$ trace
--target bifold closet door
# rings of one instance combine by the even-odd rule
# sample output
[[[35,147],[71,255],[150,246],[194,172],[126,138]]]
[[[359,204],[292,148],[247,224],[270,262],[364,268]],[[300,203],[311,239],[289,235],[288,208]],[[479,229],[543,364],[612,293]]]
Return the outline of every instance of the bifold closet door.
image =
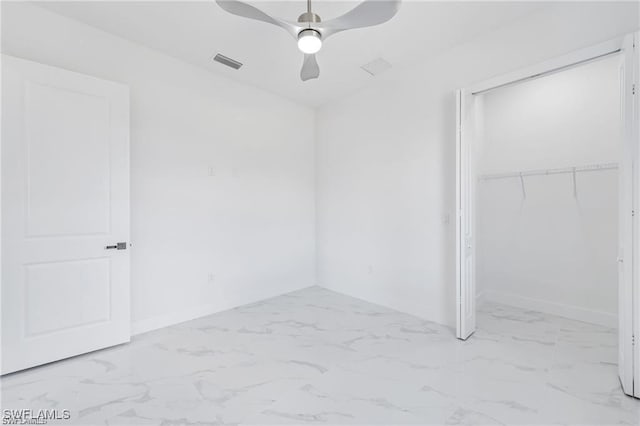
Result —
[[[2,374],[8,373],[129,341],[130,337],[129,278],[129,97],[127,86],[8,56],[2,56]]]
[[[640,294],[637,275],[639,266],[637,247],[634,247],[634,232],[636,242],[640,234],[637,218],[638,203],[637,195],[640,190],[640,176],[637,169],[639,163],[638,152],[640,145],[639,120],[638,114],[640,103],[638,99],[640,87],[639,78],[640,67],[638,34],[626,36],[622,49],[624,60],[621,70],[621,91],[623,122],[623,136],[619,179],[620,201],[618,266],[619,288],[618,292],[619,300],[618,363],[620,380],[625,393],[640,397],[640,346],[636,343],[640,329]]]
[[[476,101],[470,92],[459,89],[456,93],[457,115],[456,160],[456,208],[457,212],[456,225],[456,299],[457,319],[456,336],[460,339],[466,339],[474,333],[476,328],[476,273],[475,236],[476,228],[475,224],[476,192],[476,147],[474,143]]]
[[[633,66],[634,70],[633,95],[633,109],[634,113],[633,117],[632,140],[635,141],[635,161],[634,165],[635,193],[634,199],[635,203],[634,209],[637,212],[640,206],[640,172],[637,167],[640,167],[640,32],[628,37],[633,37]],[[640,253],[634,251],[635,264],[634,265],[634,279],[636,280],[634,284],[634,343],[634,397],[640,398],[640,294]],[[640,224],[638,218],[638,213],[634,215],[636,221],[634,225],[635,234],[634,241],[634,250],[639,250],[638,245],[640,241]]]

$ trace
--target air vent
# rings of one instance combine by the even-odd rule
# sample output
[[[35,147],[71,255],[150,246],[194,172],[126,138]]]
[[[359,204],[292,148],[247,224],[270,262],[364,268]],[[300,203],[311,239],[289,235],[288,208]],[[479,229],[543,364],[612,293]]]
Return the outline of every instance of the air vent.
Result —
[[[230,67],[237,70],[243,65],[242,63],[225,56],[221,54],[216,54],[213,60],[222,64]]]
[[[360,67],[364,70],[364,71],[368,73],[372,76],[375,76],[391,68],[393,66],[388,62],[382,58],[378,58]]]

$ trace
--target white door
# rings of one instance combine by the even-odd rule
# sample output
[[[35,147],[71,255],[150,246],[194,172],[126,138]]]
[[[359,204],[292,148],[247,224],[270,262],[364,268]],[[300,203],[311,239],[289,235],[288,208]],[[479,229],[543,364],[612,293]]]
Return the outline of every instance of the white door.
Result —
[[[621,70],[621,91],[623,123],[623,140],[621,152],[620,183],[619,251],[618,257],[619,273],[619,376],[624,392],[630,395],[640,396],[640,345],[634,345],[634,338],[640,331],[640,292],[638,288],[638,278],[633,276],[638,273],[638,256],[634,249],[634,240],[639,241],[639,233],[637,216],[640,185],[637,167],[639,163],[639,111],[638,90],[640,90],[639,75],[638,34],[632,34],[625,38],[622,49],[624,60]]]
[[[633,95],[635,75],[634,66],[635,61],[634,42],[634,36],[630,35],[625,39],[622,49],[624,59],[621,71],[621,90],[623,125],[624,125],[619,174],[619,232],[618,271],[619,287],[618,291],[619,303],[619,358],[618,363],[620,379],[624,392],[630,395],[634,395],[634,318],[633,275],[634,271],[633,240],[633,233],[637,232],[634,214],[634,159],[637,147],[637,108],[635,104],[637,97]],[[636,371],[640,367],[639,363],[635,367]]]
[[[635,151],[634,174],[634,211],[638,212],[640,207],[640,94],[640,33],[635,33],[633,36],[633,71],[634,79],[632,89],[633,100],[632,111],[632,135],[633,147]],[[638,221],[639,216],[637,212],[634,216],[634,237],[633,241],[634,249],[634,270],[633,293],[634,297],[633,318],[633,323],[635,340],[634,347],[634,396],[640,399],[640,342],[638,341],[640,338],[640,279],[638,276],[640,269],[640,251],[637,246],[640,242],[640,225]]]
[[[129,116],[128,87],[49,66],[2,55],[2,66],[2,374],[8,373],[128,341],[130,337],[129,286]],[[125,243],[114,249],[106,249],[120,242]]]
[[[461,339],[466,339],[476,330],[476,301],[475,240],[475,200],[476,186],[475,147],[472,139],[474,132],[475,101],[473,95],[467,91],[461,90],[456,92],[457,102],[457,142],[456,146],[457,188],[456,200],[457,208],[456,234],[457,296],[457,325],[456,336]]]

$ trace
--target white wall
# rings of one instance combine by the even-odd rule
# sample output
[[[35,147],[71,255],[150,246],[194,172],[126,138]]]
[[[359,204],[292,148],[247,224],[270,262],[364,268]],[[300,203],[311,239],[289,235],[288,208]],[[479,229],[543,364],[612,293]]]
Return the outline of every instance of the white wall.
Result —
[[[409,69],[400,69],[381,75],[373,86],[349,97],[319,109],[317,125],[317,249],[319,282],[326,287],[449,325],[455,324],[455,234],[454,219],[455,199],[455,105],[453,92],[457,88],[529,65],[630,32],[638,28],[638,12],[636,3],[562,3],[554,6],[551,11],[541,11]]]
[[[317,179],[314,183],[314,112],[267,93],[235,83],[153,51],[27,4],[2,2],[2,49],[5,53],[131,85],[132,106],[132,267],[133,317],[137,330],[148,329],[313,284],[315,259],[320,282],[327,287],[443,323],[454,324],[454,102],[453,89],[632,31],[638,27],[637,4],[603,3],[559,4],[551,11],[537,13],[409,69],[397,69],[381,75],[372,87],[320,109],[315,125]],[[317,255],[314,260],[314,213]],[[211,165],[216,176],[207,176]]]
[[[151,329],[315,284],[314,208],[314,111],[253,88],[241,85],[151,50],[28,4],[2,2],[2,52],[11,55],[127,84],[131,91],[131,142],[132,316],[134,331]]]
[[[480,181],[478,186],[477,233],[477,291],[481,298],[612,326],[617,326],[617,269],[618,175],[616,170],[576,174],[576,197],[571,174],[525,177],[525,196],[519,178]],[[479,168],[481,174],[489,174],[618,162],[621,137],[620,94],[620,73],[621,57],[616,56],[527,82],[495,90],[481,96],[484,135]]]

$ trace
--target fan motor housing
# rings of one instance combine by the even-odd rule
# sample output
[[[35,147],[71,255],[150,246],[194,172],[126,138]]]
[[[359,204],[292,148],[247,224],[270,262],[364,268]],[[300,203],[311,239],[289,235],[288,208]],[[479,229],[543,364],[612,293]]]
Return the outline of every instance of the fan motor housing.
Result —
[[[321,22],[321,18],[316,14],[312,12],[305,12],[299,16],[298,21],[300,23],[319,23]]]

